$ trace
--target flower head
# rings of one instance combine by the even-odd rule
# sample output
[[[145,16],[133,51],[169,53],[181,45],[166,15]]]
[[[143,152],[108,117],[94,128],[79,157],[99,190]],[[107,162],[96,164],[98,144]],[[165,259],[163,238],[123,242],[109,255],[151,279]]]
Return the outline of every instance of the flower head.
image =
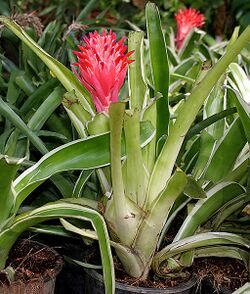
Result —
[[[124,81],[128,66],[133,60],[128,59],[133,52],[132,51],[125,53],[128,47],[124,45],[125,37],[117,42],[116,39],[116,34],[110,30],[108,34],[105,30],[100,36],[96,31],[83,39],[86,45],[77,47],[81,50],[72,52],[78,57],[78,62],[72,63],[79,68],[79,73],[74,69],[72,69],[82,84],[88,89],[92,96],[95,105],[98,112],[105,111],[107,112],[111,102],[118,102],[118,93]]]
[[[187,35],[192,28],[196,28],[200,27],[204,24],[205,18],[203,14],[196,10],[192,8],[187,9],[187,8],[183,10],[180,9],[176,15],[175,14],[175,18],[177,22],[177,35],[176,40],[178,49],[180,48]]]

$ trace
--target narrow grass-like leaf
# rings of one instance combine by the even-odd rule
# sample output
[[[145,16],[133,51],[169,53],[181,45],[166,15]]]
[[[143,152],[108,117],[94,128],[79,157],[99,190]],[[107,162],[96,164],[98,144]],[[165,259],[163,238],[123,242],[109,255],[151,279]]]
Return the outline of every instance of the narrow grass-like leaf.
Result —
[[[77,180],[75,184],[72,196],[77,198],[82,197],[82,193],[85,185],[90,176],[92,175],[93,171],[93,170],[86,170],[82,171]]]
[[[46,121],[55,110],[61,103],[62,99],[62,95],[64,94],[65,90],[60,86],[59,86],[55,88],[55,89],[40,106],[29,121],[27,125],[28,127],[34,131],[36,131],[40,130]]]
[[[56,60],[52,57],[39,46],[22,28],[13,21],[7,17],[1,16],[0,18],[0,22],[4,23],[11,31],[15,34],[31,49],[36,53],[49,68],[54,75],[58,78],[67,91],[75,90],[76,94],[78,98],[82,104],[85,110],[86,119],[89,118],[89,114],[93,115],[95,111],[91,97],[88,91],[84,87],[78,80],[74,74],[62,64]]]
[[[199,122],[192,127],[191,127],[186,136],[185,140],[187,140],[191,138],[206,128],[212,125],[222,119],[237,112],[236,108],[234,107],[222,111],[213,115],[210,116],[200,122]]]
[[[29,128],[27,126],[19,116],[12,110],[8,104],[1,99],[0,100],[0,113],[13,123],[13,125],[14,125],[24,133],[31,142],[42,154],[45,154],[49,151],[39,137],[37,137],[33,131]]]
[[[54,89],[58,84],[58,83],[57,79],[49,79],[49,80],[35,90],[27,99],[23,104],[20,109],[20,112],[24,115],[26,115],[32,108],[36,108],[39,104],[40,106],[41,101],[45,100],[45,99]]]

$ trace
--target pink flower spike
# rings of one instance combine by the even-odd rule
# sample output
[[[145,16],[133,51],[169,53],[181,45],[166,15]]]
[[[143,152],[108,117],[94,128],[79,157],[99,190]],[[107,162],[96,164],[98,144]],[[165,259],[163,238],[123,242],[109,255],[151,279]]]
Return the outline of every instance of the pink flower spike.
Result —
[[[180,9],[176,15],[175,14],[175,18],[177,22],[177,35],[176,40],[177,44],[177,48],[180,49],[181,46],[186,37],[192,28],[195,28],[202,27],[205,21],[205,18],[203,14],[196,10],[192,8],[187,9],[187,8],[183,10]]]
[[[133,51],[126,53],[127,47],[124,43],[126,38],[122,38],[120,41],[116,42],[116,34],[111,31],[107,32],[105,29],[101,35],[96,31],[93,33],[89,33],[89,37],[84,37],[85,46],[77,46],[81,50],[72,52],[77,56],[78,62],[72,63],[72,66],[78,67],[78,73],[74,67],[73,72],[84,86],[88,89],[92,96],[92,98],[98,112],[107,111],[111,102],[118,102],[118,94],[124,82],[128,66],[133,61],[128,59],[133,52]]]

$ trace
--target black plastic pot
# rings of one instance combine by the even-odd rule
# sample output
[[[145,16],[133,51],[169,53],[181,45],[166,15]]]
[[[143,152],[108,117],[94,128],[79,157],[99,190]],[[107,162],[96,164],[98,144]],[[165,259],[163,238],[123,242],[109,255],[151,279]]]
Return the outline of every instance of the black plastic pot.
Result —
[[[54,249],[47,246],[38,242],[30,240],[28,241],[26,240],[22,242],[29,242],[30,246],[34,246],[36,249],[43,250],[45,249],[55,256],[56,261],[53,268],[47,270],[51,273],[47,273],[39,278],[34,278],[30,279],[25,282],[19,280],[11,283],[10,285],[0,284],[0,294],[54,294],[55,284],[56,278],[62,268],[64,262],[62,258]]]
[[[197,279],[193,276],[189,281],[177,286],[164,289],[145,288],[141,287],[136,287],[120,283],[121,282],[116,282],[116,289],[115,294],[131,294],[135,293],[148,294],[188,294],[195,293],[197,283]],[[97,272],[93,270],[85,269],[85,294],[103,294],[105,293],[102,275]]]
[[[217,288],[214,287],[213,283],[210,279],[206,278],[207,279],[203,279],[201,284],[202,284],[200,288],[197,292],[197,294],[215,294],[213,293],[222,294],[231,294],[231,291],[223,287]]]

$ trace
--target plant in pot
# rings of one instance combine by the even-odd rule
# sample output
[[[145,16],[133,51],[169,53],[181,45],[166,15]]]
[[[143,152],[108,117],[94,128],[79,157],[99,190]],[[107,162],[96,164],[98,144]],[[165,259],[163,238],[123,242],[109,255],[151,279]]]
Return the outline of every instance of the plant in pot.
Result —
[[[75,72],[83,84],[82,86],[69,70],[46,53],[19,27],[8,19],[1,16],[2,21],[39,56],[70,93],[65,96],[64,105],[75,127],[83,139],[62,146],[48,154],[14,182],[21,199],[52,175],[65,170],[76,169],[83,170],[77,184],[79,188],[87,181],[92,169],[96,170],[104,195],[102,203],[84,198],[68,199],[72,204],[81,203],[101,212],[106,220],[111,239],[110,243],[114,248],[127,274],[140,280],[147,280],[151,268],[160,276],[170,277],[181,276],[186,273],[183,269],[190,266],[195,255],[216,255],[218,250],[228,249],[226,253],[247,260],[249,245],[247,240],[237,234],[210,232],[197,233],[197,229],[215,214],[222,206],[235,197],[245,193],[245,189],[240,185],[231,181],[223,181],[214,185],[210,183],[205,192],[196,180],[176,166],[177,158],[188,132],[205,100],[218,80],[227,68],[249,41],[249,28],[233,42],[223,57],[206,74],[202,79],[197,81],[188,97],[171,117],[168,104],[169,75],[168,60],[164,39],[156,6],[149,2],[146,7],[146,13],[151,72],[150,78],[151,90],[145,82],[142,66],[143,32],[132,32],[129,37],[129,50],[135,50],[133,64],[128,59],[130,53],[123,55],[126,49],[121,40],[117,44],[113,32],[100,34],[96,33],[85,39],[86,46],[80,48],[82,52],[77,53],[79,73]],[[188,216],[172,243],[156,253],[161,233],[165,225],[173,219],[175,204],[179,208],[186,203],[186,195],[183,201],[183,193],[191,198],[205,198],[199,200]],[[101,246],[102,242],[94,231],[79,228],[70,222],[62,219],[62,224],[66,229],[93,239],[98,239]],[[122,83],[129,64],[129,101],[118,101],[118,92]],[[117,283],[117,291],[135,293],[142,291],[149,294],[155,290],[136,287],[127,287]],[[104,280],[107,286],[106,293],[113,293],[115,289],[113,278],[104,271]],[[246,111],[238,105],[244,128]],[[175,288],[170,290],[158,290],[167,293],[190,290],[179,290]],[[95,289],[96,293],[103,293],[103,289]],[[65,162],[59,160],[63,154]],[[108,265],[103,262],[104,270]],[[25,182],[27,187],[22,189]],[[177,205],[178,200],[182,205]]]
[[[62,258],[53,250],[37,244],[31,244],[29,240],[19,244],[20,249],[15,248],[16,253],[21,250],[21,256],[15,256],[15,252],[10,254],[11,249],[18,238],[24,231],[35,225],[45,221],[63,217],[91,222],[97,233],[102,240],[101,249],[103,257],[105,259],[104,265],[107,269],[107,275],[111,274],[112,263],[109,245],[107,241],[108,235],[104,220],[101,215],[89,207],[64,201],[53,202],[23,213],[19,213],[19,209],[21,205],[37,184],[33,182],[33,187],[31,182],[26,182],[25,172],[21,173],[16,179],[16,173],[24,159],[18,159],[7,156],[1,155],[0,160],[0,169],[1,203],[0,225],[1,223],[0,236],[0,275],[2,279],[0,286],[0,291],[4,293],[54,293],[55,278],[61,269],[62,265]],[[63,153],[57,157],[57,163],[54,162],[43,168],[32,169],[37,176],[40,172],[42,179],[47,174],[51,174],[51,168],[54,163],[55,168],[63,165],[67,169],[67,161]],[[30,264],[29,255],[34,258],[33,262],[39,267],[39,260],[44,258],[49,267],[43,269],[43,275],[39,275],[39,270],[31,268],[23,268],[22,264]],[[79,141],[77,146],[67,149],[66,153],[71,152],[82,147]],[[48,253],[48,257],[46,261],[46,255],[42,256],[36,255],[34,251]],[[9,255],[15,257],[17,260],[7,260]],[[22,276],[21,271],[27,274]],[[24,257],[22,254],[28,254]],[[23,260],[19,261],[22,256]],[[33,275],[32,269],[35,271]]]

